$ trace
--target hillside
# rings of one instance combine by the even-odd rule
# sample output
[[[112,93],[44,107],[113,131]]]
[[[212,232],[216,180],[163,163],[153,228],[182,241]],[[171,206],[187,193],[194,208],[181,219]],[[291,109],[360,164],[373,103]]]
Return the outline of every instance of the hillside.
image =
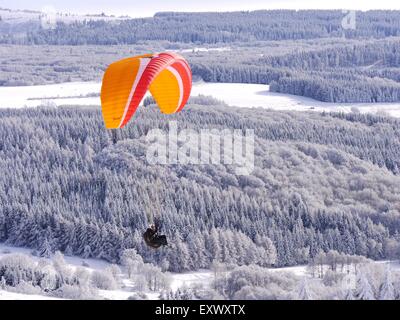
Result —
[[[209,267],[213,259],[239,264],[250,263],[281,266],[305,263],[321,250],[333,249],[349,254],[356,254],[378,259],[391,256],[393,246],[399,245],[396,235],[399,230],[400,197],[398,193],[400,148],[398,120],[370,115],[299,113],[271,111],[259,109],[239,109],[215,105],[215,100],[198,99],[177,117],[167,117],[177,121],[178,128],[253,129],[255,134],[255,167],[250,176],[238,176],[233,165],[149,165],[146,159],[147,142],[144,135],[155,127],[168,130],[168,120],[153,107],[142,108],[131,124],[118,132],[117,143],[113,145],[109,133],[104,130],[99,111],[92,108],[43,108],[0,111],[1,192],[0,225],[0,240],[16,245],[52,251],[58,250],[118,262],[121,249],[135,247],[147,262],[167,263],[170,271],[192,270]],[[145,215],[150,212],[161,212],[165,229],[172,248],[155,254],[145,249],[141,235],[148,222]],[[277,251],[276,260],[271,253],[274,246]],[[266,235],[273,242],[262,241]]]

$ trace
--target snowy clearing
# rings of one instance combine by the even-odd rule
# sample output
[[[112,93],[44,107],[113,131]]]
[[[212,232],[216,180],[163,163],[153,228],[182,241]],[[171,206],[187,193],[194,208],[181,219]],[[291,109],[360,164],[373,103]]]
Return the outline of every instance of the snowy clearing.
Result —
[[[72,82],[68,83],[32,86],[10,87],[0,87],[0,108],[11,108],[34,107],[40,105],[67,105],[71,104],[84,105],[100,105],[100,100],[99,96],[95,97],[83,97],[87,95],[100,92],[101,84],[94,82]],[[76,97],[74,98],[66,98],[68,97]]]
[[[240,107],[257,107],[278,110],[303,111],[333,111],[352,112],[352,108],[356,108],[363,113],[382,113],[384,112],[393,117],[400,117],[400,103],[340,103],[328,103],[319,101],[309,98],[300,96],[270,92],[268,85],[256,84],[224,83],[211,83],[199,82],[194,85],[192,91],[192,97],[200,94],[205,95],[210,95],[220,100],[224,101],[229,105]]]
[[[381,113],[396,117],[400,117],[400,103],[327,103],[300,96],[269,92],[269,85],[255,84],[227,83],[208,83],[200,81],[194,83],[191,96],[206,95],[212,96],[227,103],[228,105],[240,107],[257,107],[278,110],[305,111],[334,111],[351,112],[357,110],[363,113]],[[64,105],[100,105],[100,99],[99,94],[101,87],[101,83],[93,82],[73,82],[67,83],[33,86],[11,87],[0,87],[0,108],[12,108],[33,107],[41,105],[57,106]]]

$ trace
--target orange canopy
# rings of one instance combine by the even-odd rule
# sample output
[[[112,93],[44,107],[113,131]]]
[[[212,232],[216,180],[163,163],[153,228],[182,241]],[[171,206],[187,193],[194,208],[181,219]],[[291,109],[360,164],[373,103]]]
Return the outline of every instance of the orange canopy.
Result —
[[[130,120],[148,90],[149,90],[163,113],[170,114],[178,112],[183,109],[190,95],[192,83],[192,76],[190,68],[185,59],[179,55],[174,53],[161,53],[157,54],[148,54],[125,59],[112,63],[105,72],[103,79],[101,91],[101,100],[103,116],[106,128],[111,129],[124,127]]]

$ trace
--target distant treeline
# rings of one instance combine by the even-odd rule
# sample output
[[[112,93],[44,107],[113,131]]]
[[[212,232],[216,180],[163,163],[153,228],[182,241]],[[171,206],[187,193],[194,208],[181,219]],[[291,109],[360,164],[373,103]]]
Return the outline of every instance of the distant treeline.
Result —
[[[400,101],[400,85],[398,81],[400,77],[400,41],[398,40],[379,41],[362,45],[356,45],[338,46],[305,52],[293,53],[282,56],[269,57],[260,59],[272,67],[287,68],[293,70],[289,76],[281,77],[270,84],[272,91],[311,97],[321,101],[332,102],[395,102]]]
[[[322,49],[300,50],[283,55],[269,55],[237,63],[236,61],[206,63],[194,58],[193,73],[199,75],[206,81],[219,82],[230,82],[270,84],[270,90],[274,92],[286,93],[313,98],[317,100],[327,102],[346,103],[363,102],[367,103],[382,102],[400,102],[400,39],[387,39],[389,40],[370,41],[365,44],[350,44],[324,45]]]
[[[400,39],[400,11],[378,11],[356,12],[354,29],[341,27],[346,14],[339,10],[305,10],[301,11],[285,10],[263,11],[215,13],[157,13],[154,17],[116,21],[86,21],[70,23],[58,22],[54,29],[43,29],[39,23],[34,27],[31,21],[25,25],[10,25],[0,20],[0,44],[91,46],[81,52],[94,50],[91,45],[105,46],[124,45],[134,48],[128,54],[153,50],[178,49],[184,47],[194,74],[208,81],[270,84],[271,91],[305,96],[326,102],[344,103],[361,102],[400,102],[400,96]],[[47,83],[53,81],[73,81],[77,78],[86,80],[98,76],[112,60],[112,56],[104,55],[104,49],[99,49],[95,59],[93,55],[78,60],[86,60],[78,64],[72,62],[76,57],[71,57],[69,63],[63,64],[60,57],[48,68],[47,62],[41,60],[39,68],[32,67],[31,57],[21,73],[21,62],[15,60],[15,65],[6,60],[1,62],[0,85],[20,85],[40,81]],[[187,46],[229,46],[233,52],[187,52]],[[13,49],[7,48],[7,57],[12,57]],[[121,57],[121,53],[116,53],[114,58]]]
[[[147,260],[155,261],[172,271],[192,270],[210,267],[214,260],[240,265],[249,264],[284,266],[308,262],[321,251],[336,250],[343,253],[361,255],[376,259],[395,257],[399,247],[400,213],[399,177],[400,137],[398,121],[370,115],[361,115],[290,113],[251,109],[236,109],[201,102],[202,106],[191,105],[177,117],[171,116],[167,118],[150,105],[138,112],[134,122],[118,132],[118,143],[113,145],[110,135],[104,128],[99,111],[78,108],[7,110],[0,111],[0,239],[14,245],[33,247],[46,254],[59,250],[72,254],[118,261],[123,249],[134,248]],[[199,130],[206,127],[218,129],[231,128],[252,128],[256,134],[255,169],[251,176],[238,176],[231,165],[149,165],[146,159],[146,132],[156,127],[168,129],[168,120],[177,120],[179,129],[188,128]],[[141,234],[149,223],[146,216],[161,213],[164,229],[172,248],[153,252],[145,246]]]
[[[288,10],[261,11],[251,11],[216,13],[158,13],[154,17],[117,21],[86,21],[69,24],[58,23],[55,29],[43,29],[39,26],[35,28],[27,28],[25,35],[21,35],[21,29],[14,33],[12,28],[7,28],[4,22],[0,22],[1,35],[0,39],[2,43],[75,45],[94,44],[110,45],[121,44],[133,44],[145,40],[167,40],[173,42],[200,43],[215,43],[248,42],[262,40],[310,39],[326,37],[339,37],[343,35],[350,38],[379,38],[391,36],[400,36],[400,11],[379,11],[357,12],[354,29],[344,29],[341,25],[347,15],[340,10],[304,10],[300,11]]]

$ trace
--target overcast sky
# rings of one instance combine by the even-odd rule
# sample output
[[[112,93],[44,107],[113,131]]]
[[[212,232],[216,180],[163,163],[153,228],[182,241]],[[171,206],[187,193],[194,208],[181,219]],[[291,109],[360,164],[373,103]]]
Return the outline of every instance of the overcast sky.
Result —
[[[15,9],[29,9],[40,10],[47,7],[51,7],[60,12],[69,12],[82,14],[91,13],[102,13],[120,15],[129,15],[134,17],[147,16],[152,16],[155,12],[162,11],[227,11],[246,10],[269,9],[352,9],[360,10],[379,9],[400,9],[400,0],[330,0],[326,1],[320,0],[235,0],[129,0],[33,0],[0,0],[0,7]]]

